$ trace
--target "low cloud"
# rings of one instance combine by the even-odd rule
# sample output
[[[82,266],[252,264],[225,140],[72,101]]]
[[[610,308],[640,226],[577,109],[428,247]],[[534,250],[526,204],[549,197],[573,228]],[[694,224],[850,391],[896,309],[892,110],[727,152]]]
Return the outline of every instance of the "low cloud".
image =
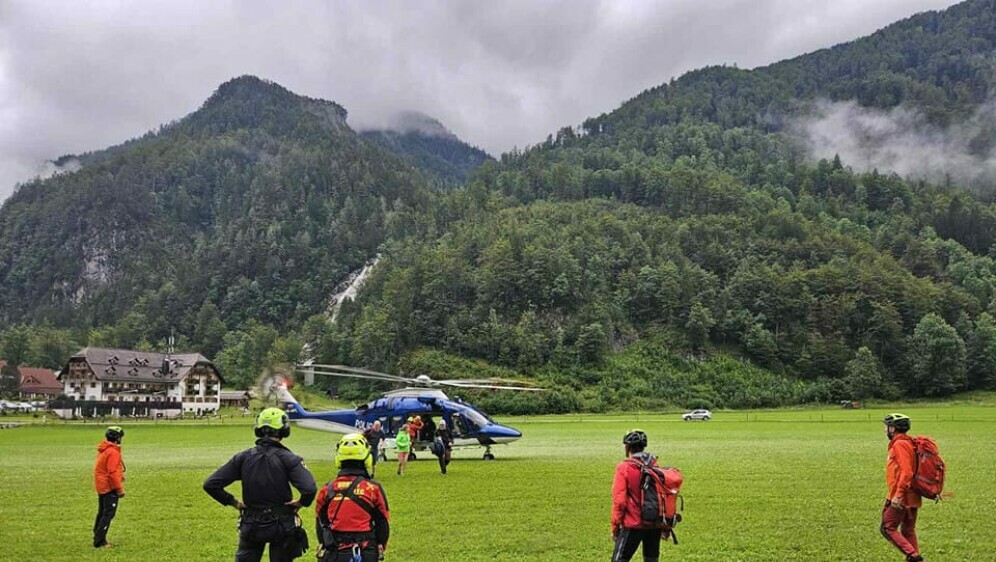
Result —
[[[863,107],[854,102],[818,102],[812,115],[796,122],[793,129],[802,138],[814,158],[831,158],[838,154],[845,164],[857,170],[867,171],[874,170],[894,172],[904,177],[940,183],[948,180],[977,191],[988,193],[996,192],[996,99],[981,106],[970,118],[945,127],[934,126],[917,110],[902,105],[887,111]]]
[[[337,101],[349,111],[351,125],[362,127],[386,122],[383,116],[406,110],[420,111],[435,118],[462,139],[495,154],[542,141],[550,133],[615,108],[626,99],[694,68],[727,62],[747,69],[859,37],[918,11],[945,8],[958,0],[717,0],[705,3],[700,0],[511,0],[495,2],[381,0],[377,2],[304,0],[292,2],[173,0],[58,2],[0,0],[0,201],[8,196],[16,183],[36,175],[40,163],[62,154],[78,154],[118,144],[194,111],[224,81],[247,73],[273,80],[299,94]]]

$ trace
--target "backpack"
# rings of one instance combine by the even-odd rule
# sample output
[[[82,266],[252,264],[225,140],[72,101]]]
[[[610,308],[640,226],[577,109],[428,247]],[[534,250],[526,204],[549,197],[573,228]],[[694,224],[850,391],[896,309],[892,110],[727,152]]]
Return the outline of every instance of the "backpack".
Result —
[[[912,485],[912,489],[921,496],[930,499],[939,500],[943,490],[946,466],[939,454],[937,444],[932,438],[925,436],[917,436],[914,440],[916,456],[916,469]]]
[[[430,451],[434,456],[441,457],[445,454],[445,446],[444,442],[440,438],[435,438],[430,446]]]
[[[641,471],[641,520],[646,524],[663,529],[663,538],[671,538],[674,544],[679,544],[673,529],[682,519],[682,515],[678,511],[678,502],[680,498],[681,512],[684,508],[684,503],[680,491],[683,481],[682,475],[678,468],[654,465],[655,457],[649,457],[644,460],[635,460]]]
[[[335,478],[326,485],[326,495],[323,502],[317,511],[320,530],[319,542],[325,547],[335,549],[336,543],[332,535],[333,527],[344,500],[348,498],[365,511],[372,518],[376,518],[376,511],[374,507],[356,495],[355,490],[360,483],[369,480],[361,476],[357,476],[348,487],[341,491],[335,489]],[[330,504],[337,497],[342,497],[330,519],[327,512]]]

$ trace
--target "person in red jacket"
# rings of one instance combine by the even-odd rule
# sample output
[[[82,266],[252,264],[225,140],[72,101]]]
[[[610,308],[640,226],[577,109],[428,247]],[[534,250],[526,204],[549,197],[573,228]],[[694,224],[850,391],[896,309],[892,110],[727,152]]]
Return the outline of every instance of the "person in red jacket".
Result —
[[[911,488],[916,468],[916,449],[914,441],[907,434],[911,426],[911,418],[899,413],[893,413],[884,417],[885,431],[889,441],[886,475],[888,494],[882,514],[881,532],[883,536],[906,556],[907,562],[919,562],[924,560],[920,553],[915,529],[918,511],[922,503],[920,495]]]
[[[646,461],[656,466],[656,459],[644,451],[648,442],[646,433],[640,430],[632,430],[623,437],[627,459],[619,463],[616,468],[612,489],[613,502],[611,520],[612,538],[614,542],[612,562],[629,562],[642,543],[642,553],[644,562],[658,562],[663,529],[643,523],[641,516],[641,465]]]
[[[125,431],[120,427],[112,426],[105,431],[105,440],[98,445],[98,454],[94,469],[94,484],[98,497],[98,508],[93,531],[93,547],[98,548],[108,548],[112,546],[106,539],[111,522],[116,514],[119,499],[126,495],[123,486],[125,469],[121,454],[120,445]]]
[[[320,490],[316,503],[316,533],[322,546],[319,562],[374,562],[383,556],[390,534],[390,517],[386,494],[380,484],[369,477],[372,466],[372,453],[364,437],[359,433],[344,435],[337,445],[335,463],[338,472],[336,478]]]

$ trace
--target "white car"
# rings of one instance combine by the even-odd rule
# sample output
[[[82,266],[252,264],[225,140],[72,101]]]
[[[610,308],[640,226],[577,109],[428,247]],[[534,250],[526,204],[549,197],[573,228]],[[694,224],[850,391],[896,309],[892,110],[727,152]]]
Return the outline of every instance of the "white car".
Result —
[[[684,421],[696,420],[700,420],[707,421],[711,419],[713,414],[708,410],[702,409],[698,409],[686,413],[681,416]]]

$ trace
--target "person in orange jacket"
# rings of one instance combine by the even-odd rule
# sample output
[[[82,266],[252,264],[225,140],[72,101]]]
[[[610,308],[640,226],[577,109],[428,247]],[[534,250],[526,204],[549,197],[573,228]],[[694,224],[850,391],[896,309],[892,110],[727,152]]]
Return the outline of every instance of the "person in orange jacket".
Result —
[[[915,529],[918,511],[922,503],[921,496],[911,488],[916,468],[916,449],[914,441],[907,434],[911,426],[911,418],[899,413],[893,413],[884,417],[885,431],[889,441],[886,475],[888,494],[882,514],[881,532],[883,536],[906,556],[907,562],[920,562],[924,560],[920,553]]]
[[[112,545],[105,540],[111,523],[116,514],[119,499],[126,495],[123,487],[125,466],[122,459],[120,445],[125,432],[120,426],[110,426],[105,433],[105,439],[97,446],[98,454],[94,468],[94,484],[98,497],[98,508],[93,531],[93,547],[98,548],[108,548]]]
[[[424,423],[420,416],[415,415],[413,418],[409,418],[408,423],[409,428],[408,430],[413,443],[418,440],[422,440],[421,431],[423,429]]]
[[[656,465],[656,459],[644,451],[648,442],[646,432],[635,429],[626,434],[623,439],[627,458],[616,466],[612,489],[613,502],[611,520],[612,537],[614,544],[611,562],[629,562],[642,542],[642,553],[644,562],[658,562],[663,529],[644,524],[641,515],[641,463],[648,462],[652,465]]]

